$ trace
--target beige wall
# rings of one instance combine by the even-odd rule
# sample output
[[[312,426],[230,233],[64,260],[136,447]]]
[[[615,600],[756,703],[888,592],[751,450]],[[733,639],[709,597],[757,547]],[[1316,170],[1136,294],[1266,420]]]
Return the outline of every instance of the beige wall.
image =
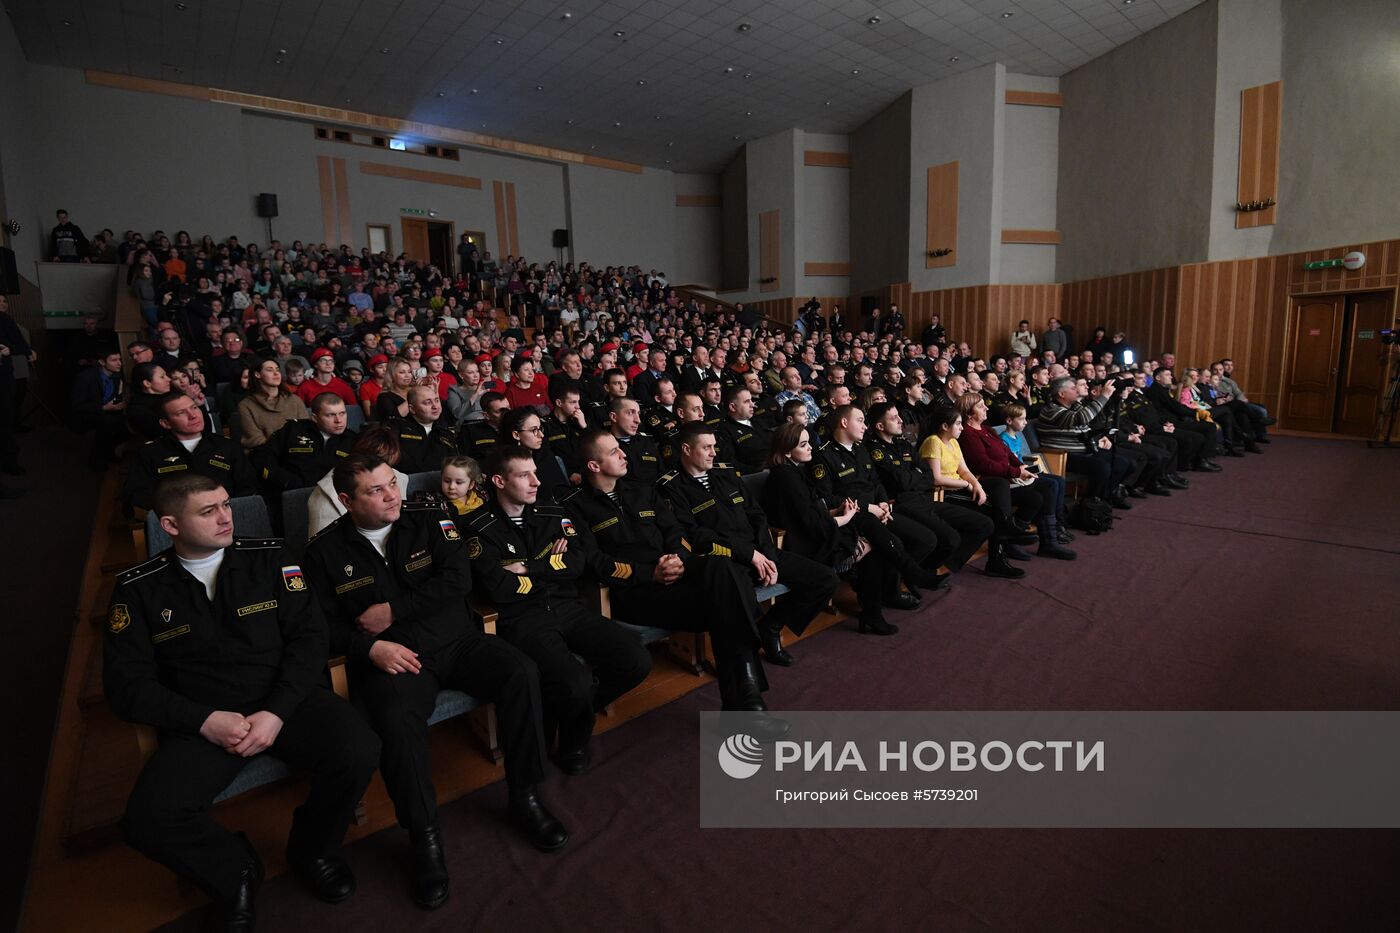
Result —
[[[911,179],[909,138],[913,95],[910,91],[850,134],[851,161],[849,202],[850,206],[849,238],[852,267],[850,291],[855,294],[907,280],[910,243],[910,227],[906,220],[911,209]]]

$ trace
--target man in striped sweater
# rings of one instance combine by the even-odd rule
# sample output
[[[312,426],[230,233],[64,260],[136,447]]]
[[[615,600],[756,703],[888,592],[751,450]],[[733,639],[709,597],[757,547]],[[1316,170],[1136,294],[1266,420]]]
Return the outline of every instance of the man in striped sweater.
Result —
[[[1037,432],[1043,450],[1065,451],[1068,455],[1065,469],[1085,475],[1091,495],[1110,501],[1115,508],[1128,509],[1130,505],[1117,489],[1133,465],[1125,458],[1111,456],[1112,441],[1095,426],[1095,422],[1117,390],[1125,396],[1132,391],[1131,383],[1124,387],[1110,379],[1081,401],[1074,380],[1066,375],[1052,381],[1049,387],[1050,400],[1042,408],[1037,419]]]

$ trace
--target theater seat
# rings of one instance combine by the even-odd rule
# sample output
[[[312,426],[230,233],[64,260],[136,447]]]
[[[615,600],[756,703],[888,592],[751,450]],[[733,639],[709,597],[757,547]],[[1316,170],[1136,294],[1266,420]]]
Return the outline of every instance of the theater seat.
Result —
[[[230,504],[233,514],[235,536],[249,538],[273,538],[274,534],[271,519],[265,502],[260,496],[232,497]],[[146,514],[145,521],[147,558],[152,557],[172,546],[171,539],[160,526],[158,516],[152,511]]]
[[[407,489],[403,492],[406,498],[420,492],[436,492],[440,489],[441,477],[440,471],[427,471],[411,474],[408,478]]]
[[[285,547],[292,560],[300,560],[309,536],[309,523],[308,504],[315,487],[299,488],[282,492],[281,502]]]

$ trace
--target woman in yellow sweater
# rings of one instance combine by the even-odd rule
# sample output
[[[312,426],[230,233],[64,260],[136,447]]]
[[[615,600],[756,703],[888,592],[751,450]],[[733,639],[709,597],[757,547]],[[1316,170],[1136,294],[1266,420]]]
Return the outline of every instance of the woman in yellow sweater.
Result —
[[[958,442],[963,426],[958,410],[937,405],[931,416],[931,426],[934,430],[921,445],[919,455],[932,471],[935,487],[944,489],[946,502],[979,511],[996,521],[997,531],[988,542],[987,574],[1014,579],[1024,576],[1025,571],[1009,563],[1005,546],[1036,543],[1037,537],[1007,525],[1006,518],[988,499],[987,491],[967,466]]]

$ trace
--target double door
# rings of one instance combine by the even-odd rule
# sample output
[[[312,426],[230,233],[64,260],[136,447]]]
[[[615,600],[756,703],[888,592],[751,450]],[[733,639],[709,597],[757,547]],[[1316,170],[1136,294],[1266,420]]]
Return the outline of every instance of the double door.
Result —
[[[1381,342],[1381,332],[1392,327],[1392,292],[1359,293],[1295,298],[1290,323],[1290,352],[1287,364],[1281,426],[1296,430],[1369,437],[1373,431],[1386,376],[1386,348]]]

